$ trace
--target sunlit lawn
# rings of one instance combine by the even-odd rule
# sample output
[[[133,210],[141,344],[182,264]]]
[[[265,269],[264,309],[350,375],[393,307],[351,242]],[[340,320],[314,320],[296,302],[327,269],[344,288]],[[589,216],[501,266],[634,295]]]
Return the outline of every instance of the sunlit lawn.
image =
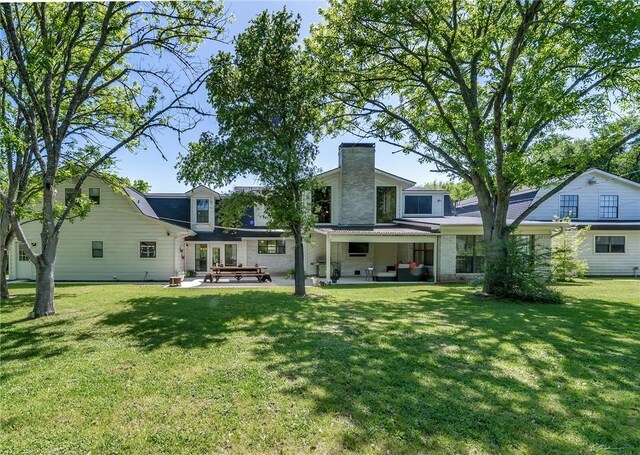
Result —
[[[294,299],[290,289],[168,289],[157,286],[113,285],[62,285],[57,287],[58,316],[34,321],[25,319],[33,294],[33,286],[13,287],[16,297],[2,303],[0,446],[1,453],[307,453],[371,452],[376,453],[640,453],[640,279],[586,281],[560,288],[569,298],[565,305],[531,305],[479,300],[467,286],[418,285],[311,288],[314,298]]]

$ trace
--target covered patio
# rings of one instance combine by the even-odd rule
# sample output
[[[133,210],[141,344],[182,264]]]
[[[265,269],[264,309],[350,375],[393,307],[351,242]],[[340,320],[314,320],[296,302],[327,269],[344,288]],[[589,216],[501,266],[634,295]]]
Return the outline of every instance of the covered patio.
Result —
[[[349,227],[331,226],[333,227],[317,227],[312,238],[312,246],[307,253],[308,261],[307,273],[317,276],[327,281],[331,280],[331,275],[338,271],[342,281],[352,278],[363,278],[367,281],[435,281],[437,274],[437,247],[438,235],[427,229],[393,226],[377,226]],[[423,270],[419,277],[416,268]]]

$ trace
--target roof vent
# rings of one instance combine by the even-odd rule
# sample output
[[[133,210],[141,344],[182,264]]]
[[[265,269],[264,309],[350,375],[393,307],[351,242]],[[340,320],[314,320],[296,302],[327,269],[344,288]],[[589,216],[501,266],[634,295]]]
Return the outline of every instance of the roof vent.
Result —
[[[588,183],[589,185],[593,185],[597,183],[597,179],[596,181],[595,177],[591,177],[590,179],[589,177]]]

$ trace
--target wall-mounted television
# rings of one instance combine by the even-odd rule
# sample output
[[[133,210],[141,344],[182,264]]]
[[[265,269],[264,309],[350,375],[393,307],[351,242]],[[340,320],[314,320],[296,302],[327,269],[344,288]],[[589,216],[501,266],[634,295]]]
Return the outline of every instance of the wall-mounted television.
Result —
[[[363,242],[350,242],[349,245],[349,256],[365,256],[368,254],[369,250],[369,243]]]

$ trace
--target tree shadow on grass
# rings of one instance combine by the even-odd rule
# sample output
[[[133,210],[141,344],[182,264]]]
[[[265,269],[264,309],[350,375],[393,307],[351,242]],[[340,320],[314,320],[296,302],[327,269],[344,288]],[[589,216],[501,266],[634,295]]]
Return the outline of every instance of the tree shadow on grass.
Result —
[[[270,367],[288,378],[300,378],[300,386],[290,392],[315,400],[317,412],[341,416],[351,422],[352,430],[344,435],[343,447],[360,452],[383,433],[386,449],[395,451],[437,450],[445,440],[452,451],[468,451],[473,447],[488,451],[580,452],[598,447],[613,447],[632,452],[640,442],[637,432],[638,406],[633,404],[638,395],[640,347],[636,341],[616,335],[616,329],[627,334],[637,333],[640,310],[636,307],[615,305],[604,301],[576,301],[573,306],[533,306],[473,299],[463,288],[453,288],[444,292],[421,288],[408,302],[354,301],[323,309],[322,314],[298,314],[299,327],[315,327],[311,330],[263,324],[255,328],[269,335],[275,342],[256,348],[255,358],[270,361]],[[613,390],[622,391],[619,397],[606,396]]]
[[[394,452],[439,451],[466,452],[477,450],[492,452],[581,452],[612,447],[621,452],[633,452],[640,444],[637,433],[640,347],[630,334],[639,332],[640,308],[598,300],[575,300],[569,305],[541,306],[473,299],[467,289],[455,285],[444,290],[418,286],[402,301],[360,297],[352,291],[375,292],[374,287],[331,289],[326,297],[315,299],[296,299],[282,293],[253,290],[223,294],[131,299],[122,312],[109,315],[100,323],[118,327],[142,349],[153,350],[167,345],[185,349],[205,347],[223,342],[235,332],[266,337],[251,346],[255,361],[281,377],[281,391],[313,402],[313,411],[345,423],[341,443],[344,450],[365,451],[374,443],[377,450]]]

